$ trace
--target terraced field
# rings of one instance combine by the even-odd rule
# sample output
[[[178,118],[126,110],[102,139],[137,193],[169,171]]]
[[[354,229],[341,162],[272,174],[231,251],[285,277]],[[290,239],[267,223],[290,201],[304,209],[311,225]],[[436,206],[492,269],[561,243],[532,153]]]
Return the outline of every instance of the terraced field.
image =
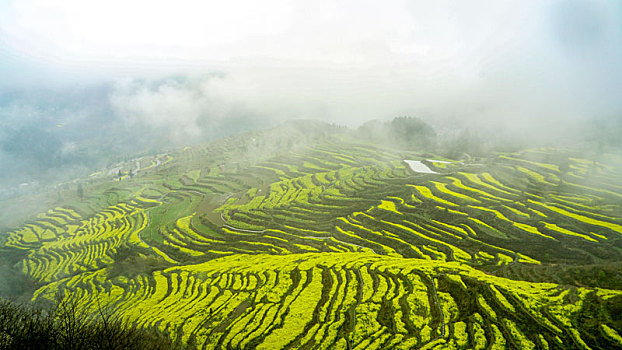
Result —
[[[19,268],[39,284],[33,300],[51,298],[59,292],[94,313],[102,306],[114,308],[128,323],[157,327],[181,343],[203,348],[341,348],[345,349],[400,348],[622,348],[622,275],[611,268],[622,259],[622,203],[621,158],[609,153],[594,159],[570,150],[535,149],[465,162],[359,142],[339,128],[301,122],[268,131],[242,135],[148,159],[128,163],[120,172],[140,169],[114,181],[101,176],[86,187],[86,198],[69,200],[8,233],[5,246],[24,252]],[[564,273],[568,268],[587,269],[604,273],[588,280]],[[421,160],[432,172],[415,172],[404,160]]]

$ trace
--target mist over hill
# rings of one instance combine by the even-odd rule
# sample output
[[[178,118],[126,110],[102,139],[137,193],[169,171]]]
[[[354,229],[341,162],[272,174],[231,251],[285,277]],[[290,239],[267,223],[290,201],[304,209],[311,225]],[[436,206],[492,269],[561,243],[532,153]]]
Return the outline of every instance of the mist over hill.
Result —
[[[109,166],[139,156],[191,145],[253,129],[270,127],[271,123],[268,118],[263,119],[240,107],[226,106],[225,110],[216,106],[204,107],[206,97],[186,86],[187,82],[178,76],[155,81],[137,81],[121,84],[108,83],[56,89],[18,90],[7,89],[0,93],[0,166],[3,170],[0,174],[0,188],[3,196],[9,196],[22,191],[38,191],[43,186],[67,181],[90,174],[96,169]],[[167,120],[159,120],[159,115],[166,115]],[[180,111],[181,106],[191,106]]]
[[[266,129],[283,121],[297,117],[295,113],[285,115],[271,114],[240,101],[229,101],[212,88],[225,78],[217,73],[206,77],[173,76],[160,79],[145,79],[104,83],[54,89],[46,88],[35,90],[5,89],[0,95],[0,164],[4,170],[0,174],[1,196],[6,197],[26,192],[39,191],[44,187],[68,181],[91,174],[95,170],[148,154],[154,154],[219,138],[245,131]],[[620,146],[619,132],[622,128],[622,119],[598,117],[591,119],[504,125],[497,123],[483,123],[466,117],[458,121],[448,118],[437,118],[435,114],[422,113],[411,116],[421,119],[429,130],[422,138],[408,139],[403,134],[411,132],[400,125],[396,115],[383,120],[343,120],[343,125],[357,130],[362,138],[376,142],[393,140],[407,147],[432,146],[430,136],[434,134],[433,145],[455,157],[462,153],[481,155],[496,151],[511,151],[519,148],[545,146],[580,147],[597,152],[608,146]]]
[[[456,144],[477,140],[511,148],[528,144],[575,144],[586,139],[593,144],[616,142],[622,109],[617,92],[622,83],[622,73],[617,62],[622,61],[621,5],[605,1],[562,1],[455,4],[443,1],[431,4],[396,0],[386,4],[342,2],[328,5],[271,1],[261,6],[242,2],[229,5],[201,4],[191,0],[175,6],[137,2],[131,5],[116,3],[87,7],[73,0],[64,0],[48,7],[29,1],[5,1],[0,9],[0,159],[2,188],[72,178],[66,174],[84,175],[88,170],[131,157],[190,145],[247,130],[264,129],[287,120],[318,119],[355,128],[371,119],[386,121],[401,116],[413,116],[428,122],[441,137],[456,138]],[[115,27],[103,23],[101,18],[115,18]]]
[[[0,0],[0,348],[112,348],[117,340],[122,348],[258,349],[618,349],[622,344],[622,102],[622,2],[601,0],[485,1],[298,1],[286,0],[206,2],[197,0],[155,1]]]

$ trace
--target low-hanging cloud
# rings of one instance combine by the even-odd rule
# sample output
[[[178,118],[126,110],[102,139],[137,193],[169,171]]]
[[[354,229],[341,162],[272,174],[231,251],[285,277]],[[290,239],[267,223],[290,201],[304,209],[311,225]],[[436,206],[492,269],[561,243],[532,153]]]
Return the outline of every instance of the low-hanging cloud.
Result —
[[[113,110],[128,127],[141,127],[146,125],[150,127],[159,128],[166,127],[170,132],[170,138],[180,138],[184,136],[192,138],[200,134],[200,124],[207,118],[220,114],[217,110],[223,106],[205,94],[202,88],[203,81],[191,84],[172,79],[159,82],[131,81],[117,82],[110,96],[110,102]]]
[[[128,79],[116,81],[113,85],[108,98],[113,115],[127,128],[147,128],[166,139],[162,142],[175,146],[186,145],[253,128],[259,121],[269,123],[269,118],[261,113],[261,108],[250,108],[249,102],[237,88],[232,88],[231,79],[223,74],[178,76],[155,79]],[[232,127],[229,121],[242,122],[236,127]]]
[[[451,1],[328,1],[306,2],[275,0],[260,3],[240,0],[225,4],[184,0],[177,4],[111,1],[93,8],[73,0],[62,0],[42,6],[34,0],[7,1],[0,10],[0,64],[0,70],[13,71],[0,85],[26,84],[20,76],[41,76],[33,81],[36,86],[115,81],[104,99],[109,103],[111,117],[119,118],[127,128],[152,128],[167,131],[157,134],[172,142],[198,141],[223,133],[222,124],[267,124],[290,119],[318,119],[356,126],[370,119],[387,119],[402,115],[421,116],[433,124],[520,130],[533,135],[532,128],[554,133],[563,124],[620,115],[622,108],[618,94],[622,85],[622,10],[620,3],[601,0],[494,1],[471,1],[467,3]],[[116,26],[102,25],[114,16]]]

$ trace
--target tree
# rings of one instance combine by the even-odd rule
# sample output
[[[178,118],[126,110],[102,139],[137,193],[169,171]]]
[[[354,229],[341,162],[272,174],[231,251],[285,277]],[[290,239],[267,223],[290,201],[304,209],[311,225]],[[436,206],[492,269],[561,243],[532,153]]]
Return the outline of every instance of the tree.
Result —
[[[358,136],[364,139],[374,142],[384,142],[393,143],[405,148],[416,149],[427,148],[434,145],[436,137],[436,133],[432,127],[420,119],[412,117],[399,117],[385,123],[375,120],[369,121],[358,127],[357,132]]]
[[[472,132],[468,129],[464,129],[459,132],[448,140],[445,147],[448,157],[457,159],[462,158],[464,154],[471,156],[480,156],[484,153],[482,145],[484,144],[484,140],[478,135]]]
[[[360,137],[370,141],[377,142],[387,137],[385,134],[384,126],[380,121],[376,120],[372,120],[366,122],[358,127],[357,132]]]
[[[433,145],[436,137],[436,133],[432,127],[420,119],[412,117],[398,117],[390,121],[387,126],[389,137],[400,145],[410,148],[425,148]]]

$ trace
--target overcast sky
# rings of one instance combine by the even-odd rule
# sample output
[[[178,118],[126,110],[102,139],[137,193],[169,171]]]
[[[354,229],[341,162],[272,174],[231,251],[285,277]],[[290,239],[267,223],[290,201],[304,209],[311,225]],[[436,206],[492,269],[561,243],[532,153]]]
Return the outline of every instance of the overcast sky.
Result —
[[[112,80],[114,89],[110,96],[113,111],[131,118],[153,118],[162,125],[182,118],[190,127],[205,110],[219,119],[232,105],[277,119],[316,118],[354,125],[371,118],[390,118],[404,114],[438,118],[520,124],[544,119],[559,121],[618,115],[622,112],[622,2],[581,0],[451,1],[325,1],[249,0],[205,1],[112,0],[100,1],[64,0],[0,0],[0,89],[74,86]],[[173,75],[192,77],[187,81],[141,88],[141,82]]]

